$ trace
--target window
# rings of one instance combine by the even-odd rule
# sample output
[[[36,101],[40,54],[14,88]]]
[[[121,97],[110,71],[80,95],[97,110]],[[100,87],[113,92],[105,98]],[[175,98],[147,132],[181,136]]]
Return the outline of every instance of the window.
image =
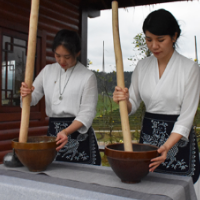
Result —
[[[21,83],[24,79],[26,61],[27,41],[25,40],[6,35],[2,35],[2,81],[1,86],[2,84],[1,91],[1,105],[4,106],[19,106],[20,104],[20,89]]]
[[[20,96],[20,90],[21,84],[24,80],[26,61],[27,54],[28,34],[24,31],[7,29],[7,28],[0,28],[0,64],[1,62],[0,74],[0,122],[13,121],[18,121],[21,119]],[[42,51],[42,47],[44,47],[45,36],[41,34],[37,37],[37,42],[35,62],[34,75],[33,79],[39,72],[45,64],[41,63],[44,61],[41,59]],[[36,120],[40,120],[45,117],[43,109],[44,105],[44,99],[40,103],[35,106],[31,107],[31,119]],[[44,53],[46,49],[44,48]]]

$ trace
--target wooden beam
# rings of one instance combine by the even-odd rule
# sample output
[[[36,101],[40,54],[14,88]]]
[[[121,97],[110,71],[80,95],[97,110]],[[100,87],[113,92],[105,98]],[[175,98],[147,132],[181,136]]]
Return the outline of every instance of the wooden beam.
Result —
[[[102,3],[105,9],[109,9],[110,6],[107,5],[105,1],[106,0],[101,0]]]
[[[83,65],[87,66],[87,37],[88,21],[88,13],[87,8],[83,7],[85,8],[82,8],[81,23],[81,53],[80,60]]]

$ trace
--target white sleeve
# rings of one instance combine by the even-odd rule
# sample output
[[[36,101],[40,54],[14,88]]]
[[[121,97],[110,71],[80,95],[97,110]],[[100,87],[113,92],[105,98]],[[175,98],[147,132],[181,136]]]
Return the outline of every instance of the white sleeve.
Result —
[[[43,86],[43,74],[44,68],[35,79],[33,83],[34,88],[35,88],[31,95],[31,102],[30,106],[35,106],[43,96],[44,95]],[[21,109],[23,105],[22,98],[20,98],[21,102],[20,107],[21,105]]]
[[[139,83],[138,77],[139,79],[138,68],[138,64],[132,74],[131,80],[131,84],[129,88],[129,100],[132,106],[131,112],[128,114],[130,115],[134,114],[137,110],[140,105],[141,101],[141,99],[139,91],[139,86],[138,81]]]
[[[180,114],[176,122],[172,131],[180,134],[183,136],[182,140],[187,140],[191,129],[196,111],[199,103],[200,87],[200,69],[198,65],[198,64],[195,63],[192,67],[192,68],[188,76],[188,78],[187,82],[185,86],[185,91]]]
[[[32,93],[31,106],[32,106],[36,105],[43,96],[44,94],[43,85],[43,81],[44,69],[42,69],[42,70],[39,74],[35,79],[33,83],[33,85],[35,88],[33,92]]]
[[[92,124],[94,118],[96,114],[96,107],[98,99],[98,93],[97,82],[95,74],[92,74],[92,76],[90,76],[84,87],[84,88],[81,101],[80,104],[79,111],[75,119],[76,120],[81,122],[84,126],[77,130],[81,133],[86,133],[89,128]]]

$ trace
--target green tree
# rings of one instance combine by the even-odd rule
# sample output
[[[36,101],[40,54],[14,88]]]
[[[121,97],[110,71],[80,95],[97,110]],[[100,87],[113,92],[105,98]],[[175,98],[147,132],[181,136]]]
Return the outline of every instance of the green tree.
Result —
[[[106,127],[107,127],[109,132],[109,142],[112,143],[113,141],[113,137],[112,132],[114,127],[113,114],[113,106],[112,95],[109,91],[107,86],[108,84],[113,82],[112,77],[112,76],[110,77],[106,76],[106,73],[99,73],[98,70],[96,74],[97,78],[98,79],[99,79],[101,83],[101,89],[102,97],[101,99],[103,103],[103,108],[99,108],[101,109],[102,120],[105,128]]]
[[[134,55],[127,59],[133,61],[133,65],[135,66],[140,59],[145,59],[143,58],[148,57],[152,54],[148,48],[146,44],[145,36],[144,33],[141,33],[137,34],[134,38],[134,39],[132,43],[134,45],[133,52],[134,50]]]
[[[87,66],[85,67],[89,68],[89,67],[92,63],[93,62],[89,59],[87,59]]]
[[[200,125],[200,101],[198,107],[193,123],[194,129],[196,133],[198,145],[200,150],[200,127],[199,129]]]
[[[144,59],[146,57],[152,56],[151,55],[152,53],[150,51],[147,46],[145,37],[144,33],[140,33],[135,36],[133,41],[132,43],[134,47],[133,49],[134,53],[134,55],[130,58],[127,59],[133,61],[133,65],[136,66],[139,60]],[[145,106],[143,102],[142,101],[139,110],[137,111],[137,115],[135,115],[135,120],[139,120],[141,125],[142,125],[142,121],[144,116],[145,110]],[[137,134],[133,137],[138,138],[138,134]]]

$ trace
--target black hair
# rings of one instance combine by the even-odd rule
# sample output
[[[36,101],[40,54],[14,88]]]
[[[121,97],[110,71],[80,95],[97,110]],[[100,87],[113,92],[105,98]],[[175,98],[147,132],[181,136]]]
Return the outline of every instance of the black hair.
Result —
[[[173,15],[168,11],[164,9],[161,9],[154,11],[149,14],[144,21],[143,25],[143,29],[144,35],[146,31],[148,31],[155,35],[169,35],[172,37],[174,36],[177,31],[177,40],[180,35],[181,31],[181,30],[177,21]]]
[[[65,47],[72,55],[73,56],[75,57],[77,53],[81,50],[81,45],[80,38],[77,32],[65,29],[61,29],[63,30],[58,31],[54,38],[52,46],[52,51],[55,53],[56,48],[61,45]]]

